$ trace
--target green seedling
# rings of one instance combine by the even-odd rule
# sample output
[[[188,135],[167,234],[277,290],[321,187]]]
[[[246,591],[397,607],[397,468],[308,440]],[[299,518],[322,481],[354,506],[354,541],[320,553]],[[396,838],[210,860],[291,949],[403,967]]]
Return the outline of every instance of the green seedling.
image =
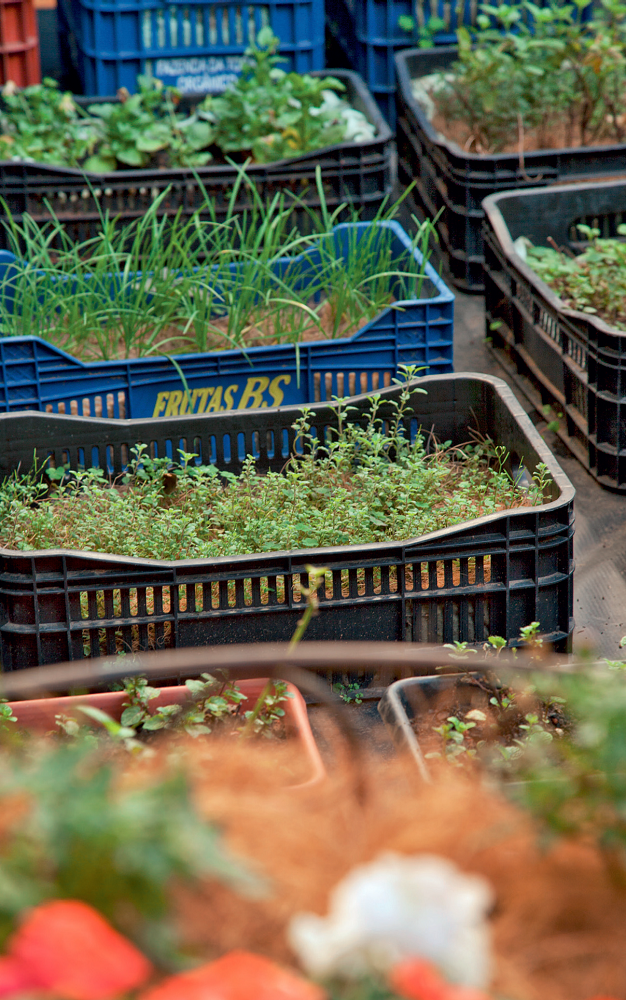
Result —
[[[102,476],[101,470],[76,470],[59,481],[52,495],[42,471],[11,475],[0,487],[0,542],[12,549],[68,548],[160,559],[207,558],[257,552],[304,549],[411,538],[509,507],[543,504],[545,485],[520,490],[507,470],[506,456],[490,442],[460,447],[427,441],[419,431],[410,436],[413,386],[407,384],[395,402],[372,396],[368,412],[351,424],[346,404],[337,402],[338,426],[321,441],[313,432],[306,408],[294,424],[294,449],[282,472],[259,472],[252,456],[246,457],[240,476],[212,465],[195,464],[197,457],[185,451],[180,464],[164,457],[151,459],[145,446],[133,447],[122,490]],[[303,590],[321,585],[321,570],[316,583],[312,575]],[[174,486],[166,493],[166,480]]]
[[[328,145],[375,138],[375,128],[364,115],[333,94],[346,88],[337,78],[286,73],[280,68],[279,41],[266,26],[246,51],[241,75],[221,96],[206,98],[190,111],[180,112],[181,93],[150,76],[138,76],[138,91],[132,95],[123,87],[118,92],[118,102],[91,103],[85,111],[68,92],[61,93],[56,82],[46,77],[42,83],[20,90],[10,83],[3,86],[0,115],[0,158],[75,167],[101,174],[121,169],[154,168],[199,168],[213,160],[216,147],[224,157],[243,151],[261,163],[297,156]]]
[[[446,119],[465,123],[470,134],[466,146],[474,152],[493,154],[511,146],[519,153],[521,170],[527,133],[534,129],[543,145],[550,147],[550,131],[555,125],[566,130],[564,146],[589,145],[603,141],[623,142],[625,137],[624,112],[626,108],[626,9],[620,0],[605,0],[593,9],[591,20],[582,16],[589,0],[575,0],[570,4],[553,3],[543,6],[524,0],[519,4],[481,4],[476,27],[458,28],[459,59],[442,79],[435,96]]]

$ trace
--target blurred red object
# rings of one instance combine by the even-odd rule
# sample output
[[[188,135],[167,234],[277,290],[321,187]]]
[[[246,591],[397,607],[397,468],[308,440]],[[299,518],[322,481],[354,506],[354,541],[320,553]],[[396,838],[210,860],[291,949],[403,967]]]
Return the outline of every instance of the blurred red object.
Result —
[[[143,995],[140,1000],[326,1000],[326,993],[321,987],[306,980],[296,973],[280,966],[264,957],[243,951],[232,951],[215,961],[185,973],[170,977]]]
[[[416,958],[403,960],[393,968],[389,977],[390,987],[405,1000],[490,1000],[487,994],[478,989],[451,984],[443,979],[437,968],[431,963],[422,959]]]
[[[0,85],[11,81],[19,87],[25,87],[41,82],[41,75],[38,28],[36,11],[32,0],[0,0]]]
[[[30,911],[8,943],[8,954],[0,959],[0,997],[19,993],[36,992],[61,997],[65,1000],[112,1000],[145,983],[152,973],[152,965],[135,946],[111,927],[99,913],[83,902],[72,900],[55,900],[41,905]]]

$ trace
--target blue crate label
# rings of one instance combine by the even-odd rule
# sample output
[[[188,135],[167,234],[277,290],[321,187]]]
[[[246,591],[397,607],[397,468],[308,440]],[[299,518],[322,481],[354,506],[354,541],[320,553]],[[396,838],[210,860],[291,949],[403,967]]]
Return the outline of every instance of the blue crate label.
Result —
[[[167,85],[175,87],[183,93],[220,93],[235,82],[240,74],[243,63],[243,56],[214,57],[205,57],[173,58],[170,59],[160,58],[154,62],[154,76]]]
[[[292,375],[278,375],[272,379],[266,376],[252,376],[241,382],[225,385],[207,386],[190,389],[188,394],[182,389],[159,391],[151,417],[183,415],[187,413],[199,414],[213,412],[221,412],[233,409],[253,409],[280,406],[284,399],[284,387],[291,383]]]

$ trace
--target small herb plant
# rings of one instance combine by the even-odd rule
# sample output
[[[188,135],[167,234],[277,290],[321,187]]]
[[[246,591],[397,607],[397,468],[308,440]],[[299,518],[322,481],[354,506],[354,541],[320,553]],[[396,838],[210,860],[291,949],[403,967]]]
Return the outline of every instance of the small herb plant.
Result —
[[[91,104],[87,111],[77,104],[70,93],[61,93],[55,80],[49,79],[20,91],[11,82],[2,89],[2,106],[0,110],[0,159],[46,163],[57,166],[81,167],[87,171],[100,173],[147,166],[201,167],[212,159],[213,127],[195,111],[185,116],[175,111],[181,97],[175,90],[163,86],[160,81],[140,76],[138,80],[139,91],[131,96],[124,87],[118,93],[118,103]]]
[[[418,1],[415,16],[401,15],[398,19],[398,26],[400,30],[412,35],[415,43],[420,48],[431,48],[435,46],[437,35],[449,29],[445,19],[435,15],[424,18],[423,11],[423,5]]]
[[[357,682],[338,682],[333,685],[333,689],[338,696],[347,704],[353,704],[360,705],[363,701],[361,685]]]
[[[51,471],[54,479],[51,489],[48,475],[14,473],[0,488],[0,544],[10,549],[68,548],[160,559],[205,558],[411,538],[499,510],[542,503],[546,486],[545,469],[539,469],[529,491],[519,488],[506,470],[506,452],[487,441],[455,448],[449,441],[426,451],[424,436],[417,430],[412,441],[404,431],[411,415],[410,398],[418,389],[405,388],[386,427],[379,414],[380,395],[372,396],[369,414],[363,425],[351,422],[349,401],[338,401],[339,429],[321,444],[311,431],[309,411],[305,409],[294,425],[297,435],[293,452],[283,472],[257,473],[253,456],[248,456],[240,475],[208,465],[196,465],[197,456],[180,452],[180,464],[173,465],[168,458],[151,459],[144,444],[135,448],[124,482],[109,482],[100,468],[65,474],[62,469]]]
[[[118,93],[119,103],[92,104],[88,110],[90,117],[87,122],[96,137],[93,144],[95,151],[83,164],[84,170],[100,173],[110,172],[118,168],[140,168],[149,166],[156,157],[163,156],[169,168],[205,166],[213,158],[207,148],[214,142],[214,131],[211,125],[196,112],[184,117],[176,113],[180,95],[172,88],[164,87],[160,81],[148,77],[138,76],[139,91],[131,96],[124,87]]]
[[[182,731],[191,736],[208,735],[215,729],[237,732],[243,732],[254,713],[251,726],[253,735],[276,736],[279,732],[278,727],[285,715],[283,704],[289,696],[286,683],[281,681],[273,681],[257,709],[241,710],[246,697],[234,682],[221,682],[205,672],[199,679],[188,679],[185,683],[189,693],[191,705],[187,706],[175,704],[156,707],[154,712],[150,713],[150,702],[160,695],[160,690],[149,685],[144,676],[133,677],[125,679],[124,688],[128,699],[121,717],[121,724],[138,732],[148,733],[161,730]]]
[[[59,92],[57,81],[45,77],[42,83],[19,90],[11,81],[2,88],[2,109],[0,113],[0,159],[33,161],[58,166],[66,165],[76,166],[92,153],[97,138],[90,123],[83,119],[71,94]]]
[[[599,665],[548,677],[539,673],[533,676],[533,683],[538,694],[545,697],[547,690],[552,694],[555,690],[565,703],[572,722],[571,732],[547,745],[526,745],[515,763],[515,775],[523,780],[514,786],[515,796],[542,822],[544,829],[555,835],[589,836],[597,841],[609,863],[623,882],[626,877],[626,751],[624,737],[626,730],[626,676],[622,668],[602,670]]]
[[[123,87],[118,93],[118,103],[92,103],[85,111],[69,93],[61,93],[55,81],[47,79],[20,92],[11,82],[2,89],[3,106],[0,112],[0,159],[23,160],[76,167],[101,174],[119,169],[154,167],[174,168],[203,166],[216,157],[223,159],[236,153],[261,163],[297,156],[331,144],[373,140],[376,130],[365,116],[335,95],[345,87],[334,77],[321,78],[280,70],[279,41],[267,26],[258,33],[257,44],[248,49],[241,77],[219,97],[208,97],[189,113],[179,112],[181,93],[148,76],[138,77],[139,91],[132,95]]]
[[[474,152],[495,153],[506,147],[519,148],[522,155],[528,131],[534,128],[538,136],[537,149],[551,145],[551,130],[563,130],[561,146],[591,145],[605,141],[623,142],[626,134],[626,6],[619,0],[601,0],[589,21],[583,21],[583,12],[589,5],[588,0],[575,0],[567,5],[554,2],[541,6],[525,0],[518,4],[483,4],[474,30],[462,26],[458,31],[459,57],[436,94],[438,106],[447,120],[464,122],[470,132],[466,146]]]
[[[577,227],[583,239],[589,244],[578,256],[557,246],[545,247],[533,246],[525,239],[516,241],[516,249],[543,281],[557,292],[565,307],[599,317],[615,329],[626,330],[626,243],[622,238],[602,239],[598,229],[581,224]],[[626,225],[619,225],[617,233],[622,237],[626,236]]]
[[[263,28],[258,37],[258,47],[249,50],[248,59],[236,84],[219,96],[208,96],[198,110],[215,126],[214,141],[225,154],[242,153],[261,163],[297,156],[325,146],[337,144],[347,140],[360,141],[373,138],[375,133],[365,117],[337,97],[336,92],[344,91],[344,86],[338,79],[331,77],[324,78],[283,71],[278,64],[283,61],[277,53],[279,42],[269,28]]]
[[[507,646],[507,640],[500,636],[491,635],[483,647],[484,654],[494,658],[494,671],[481,676],[460,674],[461,685],[471,685],[483,698],[484,706],[465,709],[455,703],[455,694],[449,699],[447,711],[453,710],[432,731],[440,737],[441,747],[426,754],[428,758],[445,758],[448,762],[459,765],[473,759],[490,769],[510,777],[509,766],[511,762],[521,756],[529,745],[535,747],[551,742],[555,736],[561,736],[571,723],[563,710],[564,699],[557,696],[551,689],[545,698],[540,698],[533,682],[518,688],[502,684],[495,666]],[[520,629],[519,640],[530,653],[532,658],[540,658],[543,644],[538,620]],[[456,660],[469,660],[469,655],[478,651],[463,643],[446,644]],[[466,669],[471,672],[471,662]]]
[[[19,223],[8,212],[4,222],[12,252],[19,258],[16,264],[6,269],[0,281],[0,324],[3,336],[39,335],[83,360],[107,360],[156,354],[175,354],[349,336],[395,301],[431,296],[434,288],[424,275],[433,227],[429,222],[418,224],[410,248],[397,253],[390,229],[373,224],[364,231],[352,230],[345,245],[332,233],[338,215],[325,209],[320,169],[316,180],[322,200],[323,221],[316,220],[311,236],[301,236],[288,222],[294,204],[277,197],[269,204],[264,203],[242,170],[231,193],[227,215],[218,221],[208,195],[188,219],[161,216],[170,191],[164,191],[141,218],[121,227],[108,215],[101,218],[101,233],[81,243],[69,238],[59,218],[43,228],[27,216]],[[243,217],[237,212],[237,199],[243,183],[253,198],[253,209]],[[380,213],[375,223],[395,218],[398,204]],[[294,258],[288,268],[275,265],[280,258]],[[422,251],[423,263],[418,264],[414,249]]]

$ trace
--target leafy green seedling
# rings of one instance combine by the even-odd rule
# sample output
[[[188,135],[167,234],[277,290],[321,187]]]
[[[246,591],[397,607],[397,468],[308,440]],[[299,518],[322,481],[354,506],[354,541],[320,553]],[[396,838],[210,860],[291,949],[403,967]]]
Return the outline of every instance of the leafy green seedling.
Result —
[[[565,127],[564,146],[589,145],[608,140],[623,142],[625,131],[626,33],[622,0],[607,0],[595,7],[590,20],[582,18],[586,3],[538,5],[527,0],[517,4],[481,4],[476,26],[458,28],[458,61],[441,78],[433,94],[445,119],[463,122],[468,132],[466,146],[474,152],[492,154],[505,149],[519,153],[522,174],[528,133],[534,131],[534,141],[544,148],[553,147],[552,129]]]
[[[507,645],[507,640],[500,636],[489,636],[487,642],[484,646],[485,651],[494,650],[496,651],[496,656],[499,656],[501,652]]]

